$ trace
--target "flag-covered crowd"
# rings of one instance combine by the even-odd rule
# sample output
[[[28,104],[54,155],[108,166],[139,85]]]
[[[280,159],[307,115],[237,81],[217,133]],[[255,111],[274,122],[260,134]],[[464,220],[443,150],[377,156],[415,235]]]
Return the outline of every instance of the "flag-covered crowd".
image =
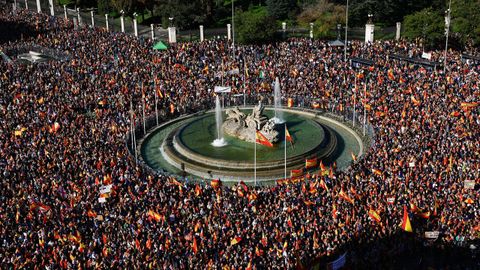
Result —
[[[70,60],[36,64],[0,63],[0,188],[0,269],[91,269],[95,268],[146,269],[289,269],[331,260],[348,250],[348,263],[353,268],[371,267],[385,269],[401,263],[396,255],[402,252],[415,252],[408,245],[422,239],[425,231],[440,231],[437,243],[449,245],[458,240],[471,241],[479,238],[480,210],[480,146],[480,65],[461,62],[460,52],[448,51],[447,74],[387,58],[390,54],[421,55],[421,46],[404,42],[383,41],[368,45],[352,41],[348,56],[374,60],[375,66],[354,69],[343,58],[343,48],[330,47],[323,41],[296,39],[269,45],[237,46],[233,61],[231,49],[225,41],[207,41],[200,43],[179,43],[164,51],[152,51],[153,42],[99,29],[82,28],[74,31],[72,25],[59,20],[54,28],[46,15],[28,14],[19,10],[15,15],[3,7],[0,12],[0,20],[21,24],[20,32],[30,28],[40,30],[38,35],[0,44],[0,49],[15,60],[15,56],[9,53],[34,44],[67,53]],[[252,187],[242,183],[224,188],[219,181],[201,185],[153,174],[135,163],[127,149],[125,139],[130,127],[130,103],[134,106],[137,124],[141,127],[142,105],[145,101],[146,116],[154,114],[156,95],[161,122],[182,114],[213,108],[213,87],[222,83],[233,88],[231,95],[245,92],[249,101],[273,102],[272,86],[276,77],[280,78],[284,106],[290,100],[291,105],[341,112],[354,106],[361,113],[364,109],[375,134],[371,148],[346,170],[318,175],[312,172],[301,180],[268,187]],[[443,53],[433,52],[432,59],[442,61]],[[227,76],[220,74],[236,69]]]

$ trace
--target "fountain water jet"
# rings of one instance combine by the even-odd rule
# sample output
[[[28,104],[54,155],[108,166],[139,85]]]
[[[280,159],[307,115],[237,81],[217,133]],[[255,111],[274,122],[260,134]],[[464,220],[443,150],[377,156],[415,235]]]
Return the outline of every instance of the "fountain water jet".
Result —
[[[280,78],[276,77],[274,88],[274,108],[275,116],[273,119],[276,124],[279,124],[284,123],[282,112],[279,110],[281,107],[281,95],[279,79]]]
[[[216,139],[212,142],[212,146],[217,147],[222,147],[226,145],[227,145],[223,135],[222,125],[223,123],[222,113],[222,109],[219,97],[217,94],[216,98],[216,102],[215,115],[216,119],[217,135],[217,139]]]

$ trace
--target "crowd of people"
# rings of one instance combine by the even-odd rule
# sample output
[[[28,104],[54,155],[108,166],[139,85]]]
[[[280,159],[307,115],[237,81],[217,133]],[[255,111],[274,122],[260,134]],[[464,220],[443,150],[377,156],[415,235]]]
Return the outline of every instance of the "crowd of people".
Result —
[[[33,64],[0,61],[0,170],[2,174],[0,198],[0,269],[134,268],[191,269],[293,269],[330,261],[347,251],[347,264],[352,268],[390,268],[401,263],[397,254],[410,251],[413,244],[424,241],[424,231],[439,231],[436,244],[449,245],[478,240],[480,227],[480,144],[480,64],[463,62],[459,52],[448,50],[447,72],[425,68],[389,58],[392,54],[417,55],[422,45],[405,42],[380,41],[370,44],[352,41],[348,57],[374,60],[374,66],[355,68],[343,59],[343,48],[331,47],[324,41],[297,38],[268,45],[236,46],[234,52],[225,40],[172,44],[166,51],[154,51],[152,41],[85,26],[74,31],[72,24],[61,20],[51,21],[48,16],[19,10],[14,14],[4,7],[0,11],[0,21],[21,25],[18,31],[37,30],[36,35],[0,43],[0,50],[15,61],[15,52],[33,44],[68,54],[68,60]],[[130,128],[132,103],[139,128],[144,102],[146,115],[153,115],[156,105],[162,122],[186,113],[213,108],[214,85],[232,85],[231,104],[243,104],[243,98],[235,95],[245,93],[249,102],[273,103],[272,87],[277,76],[280,80],[284,105],[290,98],[296,106],[343,112],[349,110],[367,111],[367,117],[376,134],[371,147],[347,169],[330,174],[311,175],[298,182],[259,187],[238,184],[228,188],[192,183],[154,173],[137,164],[130,154],[125,141]],[[414,232],[404,232],[401,227],[405,206]],[[433,51],[432,59],[443,62],[443,53]],[[381,219],[372,218],[372,209]]]

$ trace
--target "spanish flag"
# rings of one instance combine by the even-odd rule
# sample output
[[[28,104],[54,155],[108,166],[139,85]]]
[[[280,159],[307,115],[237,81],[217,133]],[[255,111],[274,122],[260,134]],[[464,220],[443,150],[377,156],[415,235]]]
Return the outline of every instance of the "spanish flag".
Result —
[[[389,79],[391,80],[395,80],[395,75],[394,77],[393,69],[389,69],[387,73]]]
[[[291,177],[299,177],[303,175],[303,169],[293,169],[295,170],[291,170]]]
[[[372,168],[372,172],[377,175],[380,176],[382,176],[383,172],[382,174],[382,171],[374,168],[373,170]]]
[[[324,165],[322,159],[320,162],[320,167],[319,165],[322,175],[323,173],[326,169]]]
[[[351,156],[353,161],[356,161],[357,159],[357,158],[353,152],[351,152]]]
[[[217,179],[213,179],[215,180],[211,180],[211,186],[215,189],[220,187],[221,183],[221,181]]]
[[[413,95],[411,95],[411,99],[412,103],[416,106],[418,106],[422,103],[420,101],[416,99],[417,98]]]
[[[196,184],[195,189],[195,196],[197,197],[201,195],[202,194],[202,190],[198,184]]]
[[[196,239],[196,237],[194,237],[192,247],[192,249],[195,255],[198,251],[198,245]]]
[[[378,212],[372,209],[370,209],[368,213],[369,217],[370,217],[374,220],[379,223],[381,223],[381,218],[378,213]]]
[[[341,198],[353,204],[354,203],[353,199],[348,196],[343,190],[342,188],[339,194],[338,194],[340,198]]]
[[[408,215],[407,209],[405,205],[404,206],[404,211],[403,218],[402,222],[400,226],[403,230],[409,232],[413,232],[410,221]]]
[[[290,109],[290,107],[293,107],[293,103],[294,103],[292,98],[288,98],[287,103],[287,105]]]
[[[258,143],[268,147],[273,147],[273,145],[260,131],[256,131],[256,143]]]
[[[158,222],[161,220],[161,215],[158,213],[152,210],[149,210],[147,213],[147,215],[148,217],[153,219]]]
[[[322,178],[320,181],[320,187],[321,187],[327,191],[328,193],[329,191],[328,187]]]
[[[288,130],[287,126],[285,124],[285,131],[286,141],[288,141],[293,144],[293,139]]]
[[[306,159],[305,164],[305,168],[307,169],[312,168],[317,166],[317,158],[312,158],[314,159]]]
[[[237,243],[241,242],[242,238],[240,237],[236,237],[232,239],[230,244],[233,246],[234,245],[239,244]]]

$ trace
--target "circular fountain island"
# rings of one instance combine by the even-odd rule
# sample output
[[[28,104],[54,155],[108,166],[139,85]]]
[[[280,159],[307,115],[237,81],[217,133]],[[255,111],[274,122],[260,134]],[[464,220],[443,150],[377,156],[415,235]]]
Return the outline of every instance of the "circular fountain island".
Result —
[[[269,182],[291,176],[291,171],[303,170],[306,174],[306,160],[315,160],[316,165],[308,169],[317,172],[320,161],[327,166],[335,161],[339,170],[351,165],[353,155],[360,156],[364,151],[361,137],[353,130],[342,123],[312,111],[287,109],[276,106],[272,108],[266,108],[260,103],[253,107],[234,108],[223,109],[217,95],[215,111],[199,113],[175,119],[157,127],[145,137],[141,145],[141,157],[147,165],[156,170],[185,176],[191,179],[220,179],[226,182],[236,182],[242,180],[246,182]]]

